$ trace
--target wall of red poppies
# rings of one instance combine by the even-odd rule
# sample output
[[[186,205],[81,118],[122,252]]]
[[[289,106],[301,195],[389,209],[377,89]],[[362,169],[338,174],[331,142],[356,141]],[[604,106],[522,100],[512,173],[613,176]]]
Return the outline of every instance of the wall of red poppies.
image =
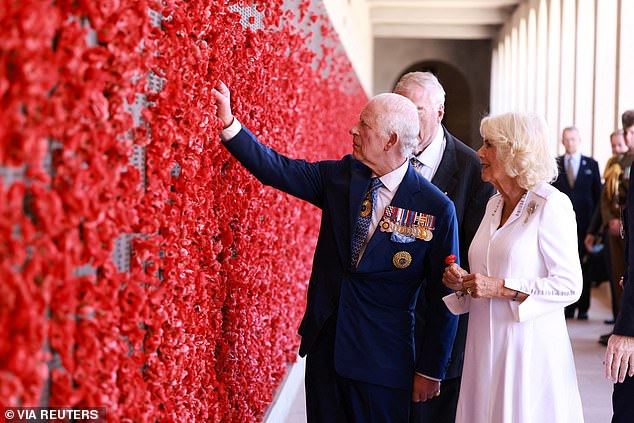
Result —
[[[219,78],[232,90],[235,114],[266,143],[288,155],[312,160],[340,157],[351,149],[347,132],[366,99],[320,5],[296,1],[290,6],[280,0],[232,2],[229,6],[223,1],[0,0],[0,371],[0,405],[106,406],[109,421],[250,422],[261,420],[289,363],[294,361],[299,340],[296,331],[302,312],[319,219],[318,209],[262,185],[249,175],[220,145],[211,89]]]

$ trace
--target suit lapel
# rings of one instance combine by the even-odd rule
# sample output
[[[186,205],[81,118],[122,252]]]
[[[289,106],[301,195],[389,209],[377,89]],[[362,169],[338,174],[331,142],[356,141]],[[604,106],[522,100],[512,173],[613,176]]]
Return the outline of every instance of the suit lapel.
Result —
[[[565,167],[565,157],[566,156],[562,155],[557,157],[557,162],[560,176],[563,180],[562,184],[563,183],[567,188],[570,192],[572,189],[568,180],[567,171]]]
[[[582,155],[580,159],[580,163],[575,182],[575,188],[585,177],[585,172],[588,166],[588,162],[586,157]]]
[[[347,244],[348,250],[351,250],[352,243],[361,206],[363,199],[369,187],[370,182],[371,172],[372,171],[360,162],[354,161],[351,167],[351,175],[349,201],[349,225],[350,231]]]

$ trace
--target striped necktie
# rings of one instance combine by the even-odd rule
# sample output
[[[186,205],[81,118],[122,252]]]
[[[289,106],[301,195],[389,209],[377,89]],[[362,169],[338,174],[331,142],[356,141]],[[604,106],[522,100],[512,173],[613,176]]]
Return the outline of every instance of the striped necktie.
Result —
[[[383,185],[378,177],[373,177],[369,188],[365,196],[356,224],[352,246],[352,252],[351,263],[352,267],[356,267],[362,248],[366,241],[373,214],[374,207],[377,197],[377,190]]]
[[[415,157],[411,157],[410,160],[410,162],[414,168],[421,176],[425,177],[424,173],[423,172],[424,164],[421,162]]]

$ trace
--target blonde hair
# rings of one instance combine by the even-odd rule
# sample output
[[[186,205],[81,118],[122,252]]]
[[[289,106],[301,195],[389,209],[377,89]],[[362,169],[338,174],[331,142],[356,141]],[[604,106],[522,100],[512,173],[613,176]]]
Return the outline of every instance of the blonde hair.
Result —
[[[555,158],[550,152],[548,144],[548,131],[546,123],[543,118],[536,114],[530,113],[516,113],[512,112],[494,116],[486,117],[481,121],[480,132],[483,138],[496,148],[496,156],[502,165],[507,175],[516,179],[519,186],[524,189],[531,189],[541,182],[550,182],[556,178],[558,171]]]

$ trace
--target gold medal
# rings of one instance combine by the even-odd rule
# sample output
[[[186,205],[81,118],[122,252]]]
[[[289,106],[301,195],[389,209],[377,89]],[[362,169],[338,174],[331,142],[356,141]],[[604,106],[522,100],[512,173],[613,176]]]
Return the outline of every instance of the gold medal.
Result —
[[[370,200],[367,200],[367,199],[363,201],[362,206],[360,212],[360,216],[362,217],[366,217],[370,215],[371,209],[372,209]]]
[[[402,269],[406,268],[411,264],[412,258],[410,254],[406,251],[402,251],[395,253],[393,257],[393,264],[394,264],[396,268]]]
[[[391,232],[391,225],[389,221],[385,220],[383,220],[380,225],[380,230],[383,232]]]

